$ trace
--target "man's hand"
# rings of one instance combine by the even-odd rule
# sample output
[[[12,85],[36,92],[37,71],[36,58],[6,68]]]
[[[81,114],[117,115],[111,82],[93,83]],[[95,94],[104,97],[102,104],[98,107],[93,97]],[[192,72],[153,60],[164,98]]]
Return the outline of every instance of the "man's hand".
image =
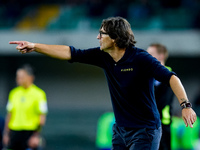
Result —
[[[4,133],[3,136],[3,145],[6,146],[7,146],[9,141],[9,137],[8,133]]]
[[[22,54],[31,52],[35,50],[34,46],[36,45],[33,43],[32,43],[25,41],[10,41],[9,44],[17,44],[16,49],[18,49],[18,51],[22,53]]]
[[[196,114],[193,110],[192,108],[185,108],[183,109],[182,110],[182,117],[187,128],[188,126],[189,125],[192,129],[193,127],[193,125],[196,120],[197,119]]]
[[[39,134],[33,134],[28,141],[28,146],[31,148],[37,148],[39,146],[40,142],[40,138]]]

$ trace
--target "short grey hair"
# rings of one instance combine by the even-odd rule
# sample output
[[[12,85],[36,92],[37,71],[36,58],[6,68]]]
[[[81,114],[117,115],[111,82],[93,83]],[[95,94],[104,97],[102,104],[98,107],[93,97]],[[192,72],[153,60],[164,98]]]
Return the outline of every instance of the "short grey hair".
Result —
[[[29,64],[25,64],[23,65],[16,70],[18,71],[19,70],[23,70],[27,72],[28,75],[33,76],[34,76],[35,72],[34,74],[34,70],[33,67]]]

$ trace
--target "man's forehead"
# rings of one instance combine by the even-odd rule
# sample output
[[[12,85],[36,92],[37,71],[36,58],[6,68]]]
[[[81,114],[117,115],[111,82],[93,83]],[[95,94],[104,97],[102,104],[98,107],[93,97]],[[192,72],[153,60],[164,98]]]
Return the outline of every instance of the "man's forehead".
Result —
[[[149,46],[147,50],[148,51],[157,51],[156,47],[152,46]]]

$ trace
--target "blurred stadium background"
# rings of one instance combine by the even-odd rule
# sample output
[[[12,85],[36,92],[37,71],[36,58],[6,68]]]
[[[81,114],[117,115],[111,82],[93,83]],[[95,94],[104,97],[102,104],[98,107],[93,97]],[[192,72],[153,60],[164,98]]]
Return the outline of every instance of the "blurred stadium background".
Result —
[[[100,46],[96,38],[102,19],[112,16],[121,16],[126,18],[131,23],[135,36],[137,42],[136,46],[146,49],[149,44],[153,42],[159,42],[167,46],[170,56],[167,63],[178,75],[181,79],[191,101],[194,100],[200,89],[200,22],[200,0],[100,0],[4,0],[0,0],[0,115],[5,116],[5,109],[8,93],[15,85],[15,72],[18,67],[25,63],[31,64],[36,70],[36,77],[35,84],[45,90],[47,94],[49,112],[46,125],[43,130],[43,134],[46,141],[46,149],[51,150],[95,150],[95,141],[97,120],[103,112],[111,110],[110,98],[104,74],[101,69],[91,66],[77,63],[71,64],[65,61],[58,60],[34,53],[23,55],[19,54],[13,45],[9,45],[8,42],[14,40],[25,40],[35,42],[50,44],[63,44],[72,45],[78,48],[86,48]],[[176,100],[174,100],[174,112],[181,111]]]

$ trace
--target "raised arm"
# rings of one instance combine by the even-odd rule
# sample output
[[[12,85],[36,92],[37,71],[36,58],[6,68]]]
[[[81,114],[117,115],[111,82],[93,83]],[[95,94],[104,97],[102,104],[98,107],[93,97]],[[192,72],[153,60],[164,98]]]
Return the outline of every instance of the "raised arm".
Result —
[[[50,45],[37,43],[33,43],[26,41],[10,41],[9,44],[17,44],[16,49],[18,49],[18,51],[22,53],[22,54],[27,53],[34,51],[47,55],[51,57],[58,58],[56,59],[70,60],[71,58],[71,53],[70,48],[69,46],[61,45]]]
[[[170,85],[180,104],[184,102],[189,102],[189,101],[186,94],[185,90],[181,82],[177,76],[173,75],[172,75],[170,79]],[[188,124],[192,129],[193,125],[193,124],[196,120],[196,114],[193,110],[192,108],[183,108],[182,111],[182,117],[187,128]]]

